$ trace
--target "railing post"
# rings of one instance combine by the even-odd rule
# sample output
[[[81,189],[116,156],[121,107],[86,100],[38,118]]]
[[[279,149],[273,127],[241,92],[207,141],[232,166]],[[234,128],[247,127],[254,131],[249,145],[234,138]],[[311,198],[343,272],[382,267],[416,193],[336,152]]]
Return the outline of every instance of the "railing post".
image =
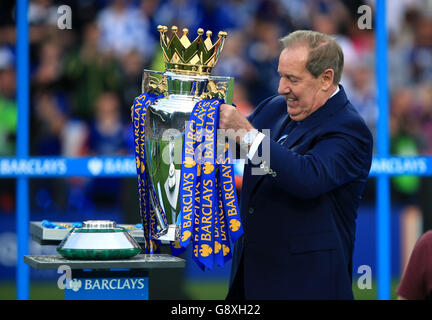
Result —
[[[388,91],[388,44],[386,20],[386,0],[376,0],[376,30],[375,34],[376,52],[376,68],[377,90],[379,114],[377,128],[377,145],[378,157],[389,157],[389,120]],[[385,175],[378,175],[377,180],[377,245],[377,259],[378,277],[377,298],[380,300],[389,300],[391,297],[390,293],[391,283],[391,273],[390,254],[391,250],[390,241],[390,223],[391,217],[389,176]]]
[[[27,15],[28,9],[28,0],[17,0],[17,7],[17,93],[18,117],[16,155],[19,159],[28,157],[29,143],[29,40],[28,19]],[[17,300],[27,300],[29,297],[29,268],[24,262],[24,255],[28,254],[29,244],[29,208],[28,185],[28,177],[24,176],[17,177],[16,200],[16,222],[17,244],[17,270],[16,274]]]

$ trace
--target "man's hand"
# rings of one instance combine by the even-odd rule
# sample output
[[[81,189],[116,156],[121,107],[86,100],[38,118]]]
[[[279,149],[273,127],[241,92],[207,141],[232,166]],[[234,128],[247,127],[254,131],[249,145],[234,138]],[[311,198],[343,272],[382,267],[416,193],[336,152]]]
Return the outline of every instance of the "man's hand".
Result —
[[[234,106],[225,104],[221,104],[220,108],[220,112],[219,127],[221,129],[229,130],[230,129],[234,131],[235,136],[237,143],[240,143],[244,135],[249,131],[254,129],[254,128],[244,115],[242,115]]]
[[[221,104],[220,111],[219,128],[227,130],[231,129],[233,131],[232,133],[235,137],[237,143],[240,143],[244,135],[249,131],[254,129],[254,128],[244,115],[242,115],[234,106],[225,104]],[[133,105],[130,109],[131,113],[131,118],[133,121]]]

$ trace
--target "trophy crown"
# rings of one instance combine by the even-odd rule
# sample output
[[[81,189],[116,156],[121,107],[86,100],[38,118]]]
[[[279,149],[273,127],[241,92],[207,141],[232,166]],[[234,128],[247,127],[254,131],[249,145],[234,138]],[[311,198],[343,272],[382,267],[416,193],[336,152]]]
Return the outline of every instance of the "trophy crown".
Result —
[[[191,43],[187,35],[189,31],[187,28],[182,29],[183,35],[179,38],[177,34],[178,29],[177,26],[171,26],[172,33],[170,39],[167,35],[168,27],[160,25],[157,28],[160,33],[160,42],[167,71],[190,74],[202,75],[206,75],[210,74],[218,59],[223,47],[227,34],[227,32],[219,31],[217,41],[213,44],[211,40],[212,32],[207,30],[206,34],[207,38],[203,39],[204,30],[200,27],[197,31],[198,37]]]

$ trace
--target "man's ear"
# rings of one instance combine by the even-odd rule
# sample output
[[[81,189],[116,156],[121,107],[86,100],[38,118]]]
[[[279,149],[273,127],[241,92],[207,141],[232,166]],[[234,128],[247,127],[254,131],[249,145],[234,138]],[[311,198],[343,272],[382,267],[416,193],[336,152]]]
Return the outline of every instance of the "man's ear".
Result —
[[[330,88],[333,83],[334,77],[334,70],[329,68],[330,69],[326,69],[320,76],[320,80],[321,88],[325,91],[326,91]]]

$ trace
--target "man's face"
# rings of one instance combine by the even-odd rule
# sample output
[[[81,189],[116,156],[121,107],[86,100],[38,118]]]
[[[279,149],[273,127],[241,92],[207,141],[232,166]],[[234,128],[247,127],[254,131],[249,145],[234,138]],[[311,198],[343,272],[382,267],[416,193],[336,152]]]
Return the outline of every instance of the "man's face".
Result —
[[[320,77],[316,78],[306,69],[306,64],[309,49],[301,44],[293,47],[283,49],[280,55],[278,69],[280,76],[280,81],[278,91],[279,94],[284,95],[287,102],[287,110],[293,120],[298,121],[302,121],[321,106],[323,103],[323,93],[321,89],[321,84]]]

